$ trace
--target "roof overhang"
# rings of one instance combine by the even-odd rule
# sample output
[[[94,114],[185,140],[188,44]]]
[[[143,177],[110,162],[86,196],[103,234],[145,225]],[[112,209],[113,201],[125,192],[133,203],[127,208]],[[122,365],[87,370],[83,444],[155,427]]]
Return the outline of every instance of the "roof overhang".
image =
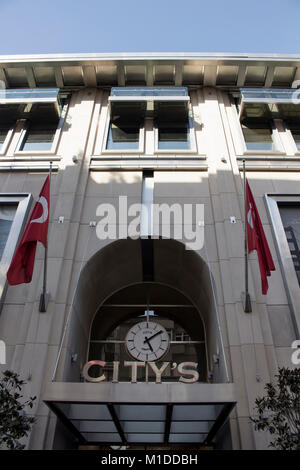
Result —
[[[127,383],[56,383],[49,384],[44,398],[45,402],[69,430],[80,444],[185,444],[211,444],[219,430],[226,421],[236,402],[233,384],[226,383],[216,384],[199,383],[191,384],[165,383],[141,383],[137,384]]]
[[[76,89],[87,86],[91,87],[140,85],[149,86],[169,85],[176,86],[214,86],[235,88],[246,87],[283,87],[288,88],[292,86],[293,81],[300,78],[300,56],[294,55],[265,54],[193,53],[103,53],[101,54],[60,54],[38,55],[0,56],[0,80],[4,81],[6,88],[25,87],[33,88],[40,87],[55,87],[69,89]]]

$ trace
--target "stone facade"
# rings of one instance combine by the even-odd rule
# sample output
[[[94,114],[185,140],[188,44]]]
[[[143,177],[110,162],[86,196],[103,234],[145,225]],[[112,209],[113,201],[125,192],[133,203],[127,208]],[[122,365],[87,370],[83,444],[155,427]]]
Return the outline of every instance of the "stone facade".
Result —
[[[29,284],[7,288],[0,317],[0,339],[6,342],[7,364],[0,366],[2,370],[9,368],[19,373],[27,381],[26,394],[38,396],[32,412],[37,419],[27,443],[29,449],[52,449],[57,419],[43,401],[45,390],[51,380],[64,328],[78,280],[79,272],[94,255],[111,242],[97,238],[95,229],[89,226],[90,221],[97,221],[96,210],[99,203],[106,202],[117,206],[119,195],[126,195],[130,203],[141,202],[143,169],[151,168],[154,173],[154,202],[179,203],[203,203],[205,210],[205,247],[197,252],[210,268],[213,276],[222,337],[229,370],[229,377],[236,390],[237,404],[230,416],[230,427],[233,449],[266,449],[269,440],[264,434],[255,432],[250,422],[255,398],[263,394],[266,383],[273,379],[279,367],[291,367],[291,344],[297,337],[294,326],[290,304],[264,198],[264,194],[281,195],[299,195],[299,158],[290,136],[283,128],[281,139],[284,149],[281,155],[260,152],[250,154],[245,151],[237,110],[229,97],[230,87],[203,85],[189,88],[194,124],[196,148],[194,153],[160,153],[155,151],[155,135],[153,130],[147,131],[144,152],[139,154],[102,152],[109,112],[108,103],[109,90],[105,87],[87,86],[81,89],[72,89],[67,114],[55,154],[23,155],[15,150],[23,125],[20,120],[5,154],[0,157],[0,193],[31,193],[36,200],[44,180],[49,161],[54,163],[51,185],[51,203],[48,258],[48,287],[51,299],[46,313],[40,313],[38,308],[42,282],[44,248],[38,245],[33,281]],[[246,160],[247,175],[261,218],[270,247],[276,268],[269,279],[269,291],[264,297],[261,293],[259,268],[256,253],[250,255],[249,277],[252,314],[243,313],[241,293],[244,289],[243,200],[241,161]],[[56,376],[63,378],[64,362],[70,360],[75,323],[70,322],[72,327],[67,330],[68,347],[64,347]],[[236,223],[231,223],[230,217],[235,217]],[[90,333],[85,330],[87,342]]]

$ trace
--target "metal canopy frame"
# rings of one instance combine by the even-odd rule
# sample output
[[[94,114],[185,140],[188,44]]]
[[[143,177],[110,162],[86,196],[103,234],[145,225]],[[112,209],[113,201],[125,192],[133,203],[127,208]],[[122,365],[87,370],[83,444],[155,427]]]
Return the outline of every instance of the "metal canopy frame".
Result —
[[[44,401],[73,435],[79,444],[112,445],[116,444],[131,445],[165,445],[184,444],[211,445],[220,429],[227,420],[236,403],[233,384],[214,384],[200,383],[196,384],[168,383],[155,384],[105,383],[100,384],[82,383],[51,383],[48,388]]]
[[[87,444],[107,445],[111,444],[134,445],[159,444],[163,445],[176,444],[180,445],[189,443],[203,445],[211,445],[217,433],[226,421],[236,403],[188,403],[164,404],[160,405],[156,403],[136,404],[138,406],[162,406],[164,409],[164,420],[150,419],[129,419],[123,420],[118,416],[116,407],[121,406],[132,407],[136,406],[132,404],[120,403],[115,404],[109,403],[93,403],[93,405],[105,406],[111,416],[111,420],[103,419],[94,419],[70,418],[61,410],[60,405],[76,405],[87,404],[80,402],[52,402],[46,401],[47,406],[54,412],[61,421],[73,435],[80,444],[89,445]],[[191,406],[198,407],[220,406],[221,408],[214,419],[173,419],[173,409],[179,406],[187,408]],[[129,432],[124,429],[128,423],[147,425],[154,423],[161,424],[163,429],[159,431],[139,430]],[[112,430],[92,431],[85,430],[80,430],[81,424],[89,423],[94,424],[110,423],[110,420],[116,429]],[[201,430],[196,431],[180,432],[172,430],[172,426],[176,423],[182,425],[190,424],[198,426],[202,423],[209,428],[205,431]],[[145,436],[145,440],[130,436]],[[98,435],[103,435],[103,439],[92,438]],[[111,441],[108,436],[113,436]]]

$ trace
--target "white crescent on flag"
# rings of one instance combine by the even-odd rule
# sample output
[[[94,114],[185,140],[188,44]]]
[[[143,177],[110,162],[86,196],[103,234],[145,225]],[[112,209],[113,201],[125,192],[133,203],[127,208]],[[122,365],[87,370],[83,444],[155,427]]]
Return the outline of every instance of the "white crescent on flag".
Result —
[[[249,206],[250,204],[250,208],[247,215],[248,222],[251,228],[252,230],[254,226],[253,222],[252,211],[252,206],[250,202]]]
[[[42,215],[38,218],[33,220],[32,219],[30,223],[43,223],[47,220],[48,216],[48,204],[47,200],[44,196],[40,196],[37,202],[38,203],[39,203],[42,205],[43,211]]]

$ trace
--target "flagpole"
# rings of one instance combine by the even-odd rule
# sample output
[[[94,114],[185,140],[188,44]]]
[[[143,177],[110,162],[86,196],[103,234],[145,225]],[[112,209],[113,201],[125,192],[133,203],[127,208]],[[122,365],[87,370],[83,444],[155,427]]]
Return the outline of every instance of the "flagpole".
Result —
[[[45,312],[46,312],[49,301],[50,295],[47,291],[47,269],[48,247],[48,233],[47,235],[47,239],[44,254],[44,263],[43,282],[43,286],[42,293],[40,297],[39,311],[44,313]],[[51,183],[52,165],[52,161],[50,161],[49,176],[49,186],[51,189]],[[48,217],[50,217],[50,213],[49,212]]]
[[[252,313],[251,301],[249,292],[248,287],[248,247],[247,224],[247,208],[246,185],[246,175],[245,160],[243,160],[243,176],[244,198],[244,248],[245,270],[245,292],[242,292],[242,300],[243,308],[245,313]]]

